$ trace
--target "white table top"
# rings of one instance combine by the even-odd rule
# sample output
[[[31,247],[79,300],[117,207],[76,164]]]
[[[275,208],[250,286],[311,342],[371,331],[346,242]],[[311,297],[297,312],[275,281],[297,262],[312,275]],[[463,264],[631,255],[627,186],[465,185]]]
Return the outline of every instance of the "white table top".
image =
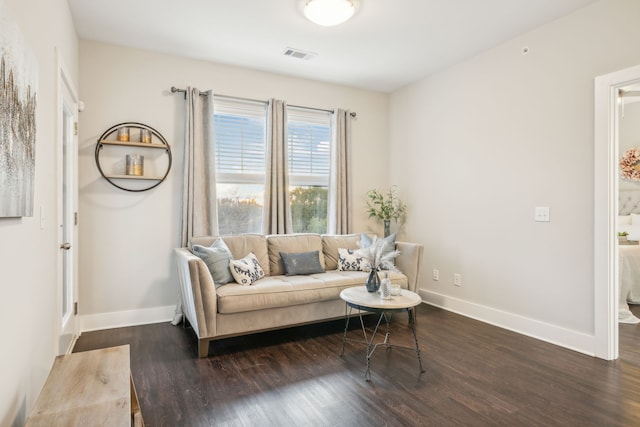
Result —
[[[365,286],[358,286],[345,289],[340,293],[340,298],[349,303],[364,307],[380,309],[389,309],[389,310],[410,308],[419,305],[422,301],[421,297],[417,294],[409,290],[401,289],[401,296],[391,296],[390,299],[382,299],[378,292],[368,292]]]

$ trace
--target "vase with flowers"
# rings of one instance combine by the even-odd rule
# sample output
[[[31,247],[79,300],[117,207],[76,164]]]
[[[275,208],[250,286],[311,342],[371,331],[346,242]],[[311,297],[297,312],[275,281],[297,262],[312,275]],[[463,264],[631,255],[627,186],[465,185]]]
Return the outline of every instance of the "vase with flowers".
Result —
[[[367,194],[368,199],[367,204],[367,211],[370,217],[368,218],[375,217],[383,221],[384,229],[384,237],[390,236],[390,221],[392,220],[396,221],[406,212],[406,206],[397,196],[395,186],[392,186],[388,192],[384,193],[378,190],[374,189],[368,191]]]
[[[378,292],[381,282],[378,272],[381,270],[388,270],[397,271],[393,261],[400,254],[395,248],[395,242],[391,239],[374,237],[373,240],[369,246],[358,250],[357,254],[365,260],[370,270],[369,274],[365,283],[366,287],[369,292]]]

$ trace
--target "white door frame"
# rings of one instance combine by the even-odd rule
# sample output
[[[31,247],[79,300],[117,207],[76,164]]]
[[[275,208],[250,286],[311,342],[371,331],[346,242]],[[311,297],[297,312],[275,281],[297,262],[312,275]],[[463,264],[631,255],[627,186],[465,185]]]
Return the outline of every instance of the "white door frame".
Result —
[[[65,133],[63,103],[71,104],[73,121],[77,123],[79,99],[76,91],[76,87],[65,65],[59,50],[56,48],[56,62],[57,98],[56,108],[57,144],[57,169],[56,176],[57,200],[56,233],[58,245],[66,242],[63,233],[64,194],[62,190],[64,169],[63,162],[65,157],[63,153]],[[79,334],[78,316],[74,309],[78,296],[78,274],[77,225],[74,218],[71,222],[71,236],[68,240],[72,247],[66,252],[70,257],[69,273],[71,277],[72,297],[70,304],[70,315],[67,319],[62,312],[63,294],[63,266],[65,250],[59,248],[57,260],[57,294],[55,311],[57,315],[56,355],[70,353]],[[70,132],[72,137],[71,147],[66,156],[71,156],[70,161],[71,170],[68,179],[71,183],[71,194],[72,216],[77,212],[78,202],[78,186],[77,182],[78,156],[78,139],[73,128]],[[63,336],[71,335],[69,343],[61,343]]]
[[[620,119],[619,115],[618,90],[625,86],[640,82],[640,66],[636,66],[595,78],[594,181],[594,287],[595,355],[606,360],[618,359],[619,354],[618,331],[618,258],[616,228],[618,212],[618,133]]]

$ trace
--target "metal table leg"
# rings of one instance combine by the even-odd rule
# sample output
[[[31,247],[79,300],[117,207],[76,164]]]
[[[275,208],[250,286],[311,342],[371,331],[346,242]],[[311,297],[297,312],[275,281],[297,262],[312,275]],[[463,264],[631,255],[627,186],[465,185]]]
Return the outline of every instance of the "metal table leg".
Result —
[[[417,336],[415,311],[413,307],[403,309],[389,310],[365,310],[381,313],[369,339],[367,335],[366,329],[364,324],[362,310],[357,306],[360,322],[363,333],[364,340],[358,340],[347,338],[348,328],[353,306],[346,303],[345,310],[345,327],[340,355],[344,354],[345,344],[347,340],[361,343],[366,345],[366,363],[365,380],[370,383],[371,379],[370,359],[378,346],[384,346],[388,349],[394,347],[414,350],[417,355],[419,365],[420,373],[425,373],[422,363],[420,350]],[[405,309],[408,313],[408,317],[414,339],[415,348],[392,344],[390,340],[391,333],[390,326],[391,319],[394,311],[400,311]],[[386,329],[384,340],[380,343],[374,345],[375,337],[380,327],[383,318],[385,319]]]

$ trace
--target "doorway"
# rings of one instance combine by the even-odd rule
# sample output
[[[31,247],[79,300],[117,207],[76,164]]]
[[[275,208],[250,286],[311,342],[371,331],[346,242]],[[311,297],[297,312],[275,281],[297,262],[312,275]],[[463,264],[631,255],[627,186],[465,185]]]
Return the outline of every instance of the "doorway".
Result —
[[[619,293],[619,284],[617,231],[619,183],[618,176],[618,163],[620,115],[619,91],[629,86],[640,83],[640,66],[636,66],[595,78],[595,127],[594,150],[594,327],[594,354],[598,357],[608,360],[618,359],[619,355],[619,329],[618,325]]]
[[[56,310],[59,315],[58,323],[59,329],[56,355],[70,353],[79,333],[77,306],[78,285],[77,276],[77,206],[78,200],[77,169],[78,151],[77,134],[78,112],[78,99],[72,81],[63,64],[58,51],[57,55],[58,71],[58,93],[57,112],[58,133],[57,188],[58,199],[57,219],[59,248],[58,265],[58,300]]]

